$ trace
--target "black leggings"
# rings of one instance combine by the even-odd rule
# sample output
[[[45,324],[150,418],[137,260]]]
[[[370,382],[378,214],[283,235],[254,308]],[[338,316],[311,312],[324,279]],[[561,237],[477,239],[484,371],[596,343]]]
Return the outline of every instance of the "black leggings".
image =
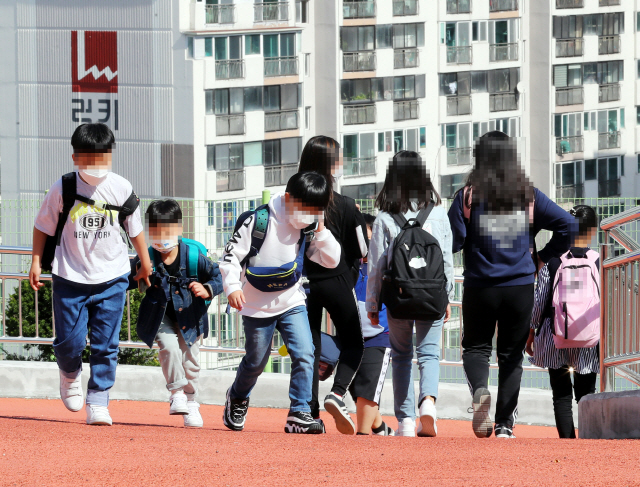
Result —
[[[489,375],[489,362],[492,351],[492,343],[497,324],[497,355],[499,370],[495,420],[496,424],[513,427],[517,416],[517,408],[522,372],[523,353],[529,333],[534,300],[534,284],[528,285],[485,288],[465,287],[462,304],[463,324],[462,355],[464,371],[473,394],[478,388],[487,388]]]
[[[549,369],[550,383],[552,389],[554,412],[558,433],[560,438],[576,438],[572,410],[572,401],[574,391],[577,404],[583,396],[595,393],[595,389],[597,374],[595,373],[580,374],[575,372],[573,374],[573,385],[572,385],[570,368],[566,365],[558,369]]]
[[[312,397],[310,404],[312,416],[318,417],[320,408],[318,395],[319,391],[319,375],[318,370],[321,351],[321,329],[323,308],[327,310],[336,329],[341,346],[341,351],[338,364],[335,373],[332,391],[344,397],[359,368],[364,351],[364,342],[362,334],[358,307],[354,289],[353,276],[351,272],[346,272],[338,276],[310,282],[310,292],[307,302],[308,316],[315,349],[315,359],[314,363]]]

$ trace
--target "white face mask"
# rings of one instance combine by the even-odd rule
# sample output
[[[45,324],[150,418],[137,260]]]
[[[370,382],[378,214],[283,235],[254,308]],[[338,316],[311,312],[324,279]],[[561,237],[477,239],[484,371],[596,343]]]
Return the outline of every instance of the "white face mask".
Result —
[[[297,229],[301,230],[307,227],[317,221],[318,217],[317,215],[310,214],[306,212],[302,211],[294,210],[293,214],[289,221],[292,226]]]
[[[170,237],[167,238],[152,239],[151,244],[153,248],[161,253],[168,253],[172,251],[178,244],[178,237]]]
[[[340,166],[336,171],[332,173],[333,178],[337,180],[338,179],[340,179],[343,175],[343,166]]]
[[[111,171],[106,168],[92,168],[90,169],[80,169],[79,172],[84,180],[89,184],[95,186],[101,183]]]

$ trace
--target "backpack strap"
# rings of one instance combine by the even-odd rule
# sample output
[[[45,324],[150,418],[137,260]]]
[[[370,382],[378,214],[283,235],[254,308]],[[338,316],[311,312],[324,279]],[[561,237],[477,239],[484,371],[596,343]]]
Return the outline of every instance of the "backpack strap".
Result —
[[[149,246],[148,248],[148,252],[153,271],[155,271],[155,262],[154,255],[155,253],[153,247]]]
[[[422,228],[426,222],[430,214],[435,206],[433,202],[430,202],[427,206],[426,208],[421,209],[415,219],[420,223],[420,227]]]
[[[76,173],[72,172],[62,176],[62,190],[63,208],[61,213],[60,213],[56,229],[56,245],[60,246],[62,231],[67,220],[70,212],[74,205],[77,198],[76,190],[77,186]]]
[[[198,265],[199,255],[202,253],[206,258],[207,254],[207,250],[205,246],[198,241],[186,238],[181,238],[181,241],[188,247],[187,258],[187,273],[188,277],[193,278],[198,278]]]
[[[399,213],[395,214],[390,214],[393,219],[395,223],[399,225],[401,229],[408,223],[407,219],[405,218],[403,214]]]
[[[245,266],[251,258],[257,256],[264,242],[269,225],[269,214],[270,214],[268,205],[262,205],[253,212],[254,220],[254,227],[251,234],[251,247],[249,252],[241,262],[241,266]],[[239,228],[240,224],[236,223],[236,228]]]
[[[133,191],[123,206],[113,205],[106,203],[99,203],[92,199],[76,194],[75,199],[97,208],[103,209],[109,212],[111,226],[113,224],[113,211],[118,211],[119,215],[119,223],[121,224],[127,216],[133,213],[139,204],[139,200]],[[124,213],[123,219],[120,219],[120,213]]]

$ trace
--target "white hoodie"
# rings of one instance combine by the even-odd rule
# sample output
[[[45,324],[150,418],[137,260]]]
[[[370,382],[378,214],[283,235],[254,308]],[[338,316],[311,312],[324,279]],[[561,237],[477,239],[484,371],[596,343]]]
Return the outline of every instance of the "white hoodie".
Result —
[[[236,290],[243,290],[246,302],[239,314],[257,318],[273,317],[298,306],[305,305],[306,296],[300,281],[294,287],[282,292],[263,292],[256,289],[247,281],[240,263],[250,251],[251,241],[251,233],[254,227],[253,218],[242,225],[229,241],[219,262],[219,268],[222,276],[224,291],[227,297]],[[293,227],[285,214],[284,193],[273,196],[269,203],[270,216],[268,230],[258,256],[252,258],[247,265],[261,267],[277,267],[295,260],[299,249],[298,243],[301,231]],[[307,248],[306,254],[309,259],[327,268],[334,268],[340,263],[341,246],[327,228],[317,233]]]

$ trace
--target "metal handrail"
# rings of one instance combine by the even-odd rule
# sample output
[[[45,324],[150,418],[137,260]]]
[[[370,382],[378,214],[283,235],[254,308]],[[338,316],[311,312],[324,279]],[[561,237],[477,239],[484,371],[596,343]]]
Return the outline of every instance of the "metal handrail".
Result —
[[[599,226],[605,232],[605,242],[608,242],[610,237],[625,249],[626,253],[616,256],[610,256],[611,245],[606,243],[601,246],[601,303],[600,372],[600,392],[614,391],[616,374],[640,386],[640,295],[639,291],[640,279],[640,244],[624,231],[623,226],[640,220],[640,207],[636,207],[604,219]]]

